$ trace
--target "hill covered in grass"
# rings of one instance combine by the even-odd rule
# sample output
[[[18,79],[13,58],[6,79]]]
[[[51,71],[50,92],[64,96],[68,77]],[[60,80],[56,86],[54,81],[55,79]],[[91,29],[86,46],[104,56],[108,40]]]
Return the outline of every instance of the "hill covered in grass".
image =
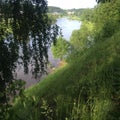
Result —
[[[67,64],[50,74],[44,79],[36,85],[24,91],[24,92],[20,97],[16,99],[13,105],[9,111],[9,120],[119,120],[120,118],[120,57],[120,30],[119,25],[120,27],[120,10],[119,8],[120,4],[120,0],[111,0],[110,2],[106,2],[98,5],[95,9],[90,12],[92,12],[90,16],[86,12],[87,19],[84,20],[80,29],[73,32],[70,42],[72,49],[69,56],[67,56]]]
[[[86,120],[118,120],[120,117],[119,113],[120,109],[120,41],[118,38],[120,35],[119,31],[110,38],[100,42],[83,53],[77,54],[77,56],[74,56],[74,60],[70,63],[59,69],[53,73],[43,80],[38,84],[25,91],[25,97],[21,97],[21,99],[17,100],[14,107],[11,111],[12,115],[12,120],[16,119],[25,120],[79,120],[77,119]]]

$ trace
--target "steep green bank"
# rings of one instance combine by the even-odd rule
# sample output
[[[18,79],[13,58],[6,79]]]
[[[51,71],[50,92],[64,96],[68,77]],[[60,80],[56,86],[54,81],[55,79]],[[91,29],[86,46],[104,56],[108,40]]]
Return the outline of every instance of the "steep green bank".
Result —
[[[111,37],[103,40],[99,42],[94,46],[88,49],[82,53],[73,56],[74,60],[70,63],[64,67],[56,71],[43,80],[38,84],[25,91],[25,96],[16,101],[15,105],[11,111],[11,115],[10,120],[67,120],[120,120],[119,110],[120,112],[120,38],[119,40],[120,32],[117,32]]]
[[[67,51],[70,53],[67,58],[68,64],[51,74],[39,83],[25,91],[25,92],[21,97],[16,99],[13,106],[10,110],[10,120],[120,120],[120,59],[120,37],[119,39],[120,33],[120,0],[112,0],[107,2],[99,4],[94,10],[90,11],[91,16],[88,11],[85,15],[85,19],[82,23],[80,30],[74,31],[70,40],[72,50],[70,49]]]

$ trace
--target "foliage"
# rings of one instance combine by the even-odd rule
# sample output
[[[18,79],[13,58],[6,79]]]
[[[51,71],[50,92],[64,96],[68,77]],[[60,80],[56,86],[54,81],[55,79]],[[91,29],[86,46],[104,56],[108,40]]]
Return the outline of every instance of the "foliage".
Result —
[[[48,13],[49,20],[50,20],[52,24],[55,24],[57,20],[58,16],[56,15],[54,15],[50,13]]]
[[[62,8],[52,6],[48,6],[48,13],[59,13],[64,14],[65,12],[65,10],[61,9]]]
[[[63,38],[61,37],[60,36],[57,40],[56,44],[52,46],[52,52],[55,58],[60,58],[62,60],[66,58],[64,57],[67,57],[71,51],[71,48],[70,43]]]
[[[55,25],[51,25],[51,22],[48,17],[47,12],[47,2],[44,0],[24,0],[14,0],[16,1],[10,0],[6,0],[4,1],[0,1],[0,113],[0,117],[4,117],[2,118],[5,119],[5,115],[7,110],[9,106],[8,105],[10,101],[9,96],[10,91],[17,91],[21,90],[21,88],[17,89],[17,85],[14,77],[15,71],[17,66],[22,65],[24,68],[24,72],[26,73],[30,72],[28,67],[30,63],[32,66],[32,72],[37,78],[37,74],[41,74],[46,70],[48,59],[48,55],[47,53],[50,46],[53,41],[54,43],[58,34],[58,27]],[[16,86],[12,89],[10,89],[11,85]],[[9,91],[6,91],[6,89],[9,89]],[[4,109],[1,108],[3,107]]]
[[[94,9],[86,9],[82,12],[81,16],[80,16],[82,21],[91,21],[93,17],[93,15]]]
[[[114,3],[114,1],[112,2],[108,2],[104,4],[99,5],[99,7],[98,7],[94,10],[93,21],[94,22],[96,27],[96,31],[98,32],[98,37],[97,39],[104,37],[109,37],[113,35],[115,33],[120,30],[119,28],[119,24],[120,16],[119,18],[120,14],[119,16],[120,11],[119,7],[120,3],[119,0],[115,1]]]
[[[72,10],[68,10],[72,12],[73,11],[75,16],[80,17],[81,17],[84,12],[86,9],[72,9],[74,10],[70,9]]]
[[[86,21],[82,23],[80,30],[77,30],[73,31],[72,36],[71,34],[70,42],[74,47],[76,50],[80,50],[81,51],[87,48],[88,48],[94,44],[94,31],[95,33],[94,28],[94,24],[90,22],[89,22]]]
[[[104,3],[112,1],[113,0],[96,0],[97,3]]]

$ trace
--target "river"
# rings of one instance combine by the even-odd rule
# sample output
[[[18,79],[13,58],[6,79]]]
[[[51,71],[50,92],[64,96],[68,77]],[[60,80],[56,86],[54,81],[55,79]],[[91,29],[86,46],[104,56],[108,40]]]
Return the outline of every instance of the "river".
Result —
[[[62,32],[64,38],[69,41],[71,35],[73,31],[79,29],[81,25],[81,22],[80,22],[76,20],[71,20],[67,18],[61,18],[57,20],[56,24],[61,28]]]
[[[73,31],[79,29],[81,24],[82,23],[76,20],[71,20],[67,18],[60,18],[58,19],[57,20],[56,24],[61,28],[62,34],[65,39],[69,41],[71,35]],[[40,78],[36,79],[33,77],[31,73],[27,74],[24,74],[23,69],[23,68],[19,70],[18,68],[17,73],[17,79],[22,79],[26,81],[26,87],[32,86],[32,85],[37,83]],[[55,59],[52,54],[50,50],[48,54],[49,56],[49,60],[51,64],[52,67],[54,67],[58,66],[59,61],[60,61],[59,59]],[[43,75],[44,78],[46,75]]]

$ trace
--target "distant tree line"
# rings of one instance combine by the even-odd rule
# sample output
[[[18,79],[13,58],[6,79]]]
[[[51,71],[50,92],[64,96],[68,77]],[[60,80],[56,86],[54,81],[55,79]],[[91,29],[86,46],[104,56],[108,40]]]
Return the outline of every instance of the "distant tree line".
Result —
[[[54,12],[58,13],[62,13],[61,14],[65,12],[65,10],[61,9],[62,8],[52,6],[48,6],[48,13],[56,13]]]

